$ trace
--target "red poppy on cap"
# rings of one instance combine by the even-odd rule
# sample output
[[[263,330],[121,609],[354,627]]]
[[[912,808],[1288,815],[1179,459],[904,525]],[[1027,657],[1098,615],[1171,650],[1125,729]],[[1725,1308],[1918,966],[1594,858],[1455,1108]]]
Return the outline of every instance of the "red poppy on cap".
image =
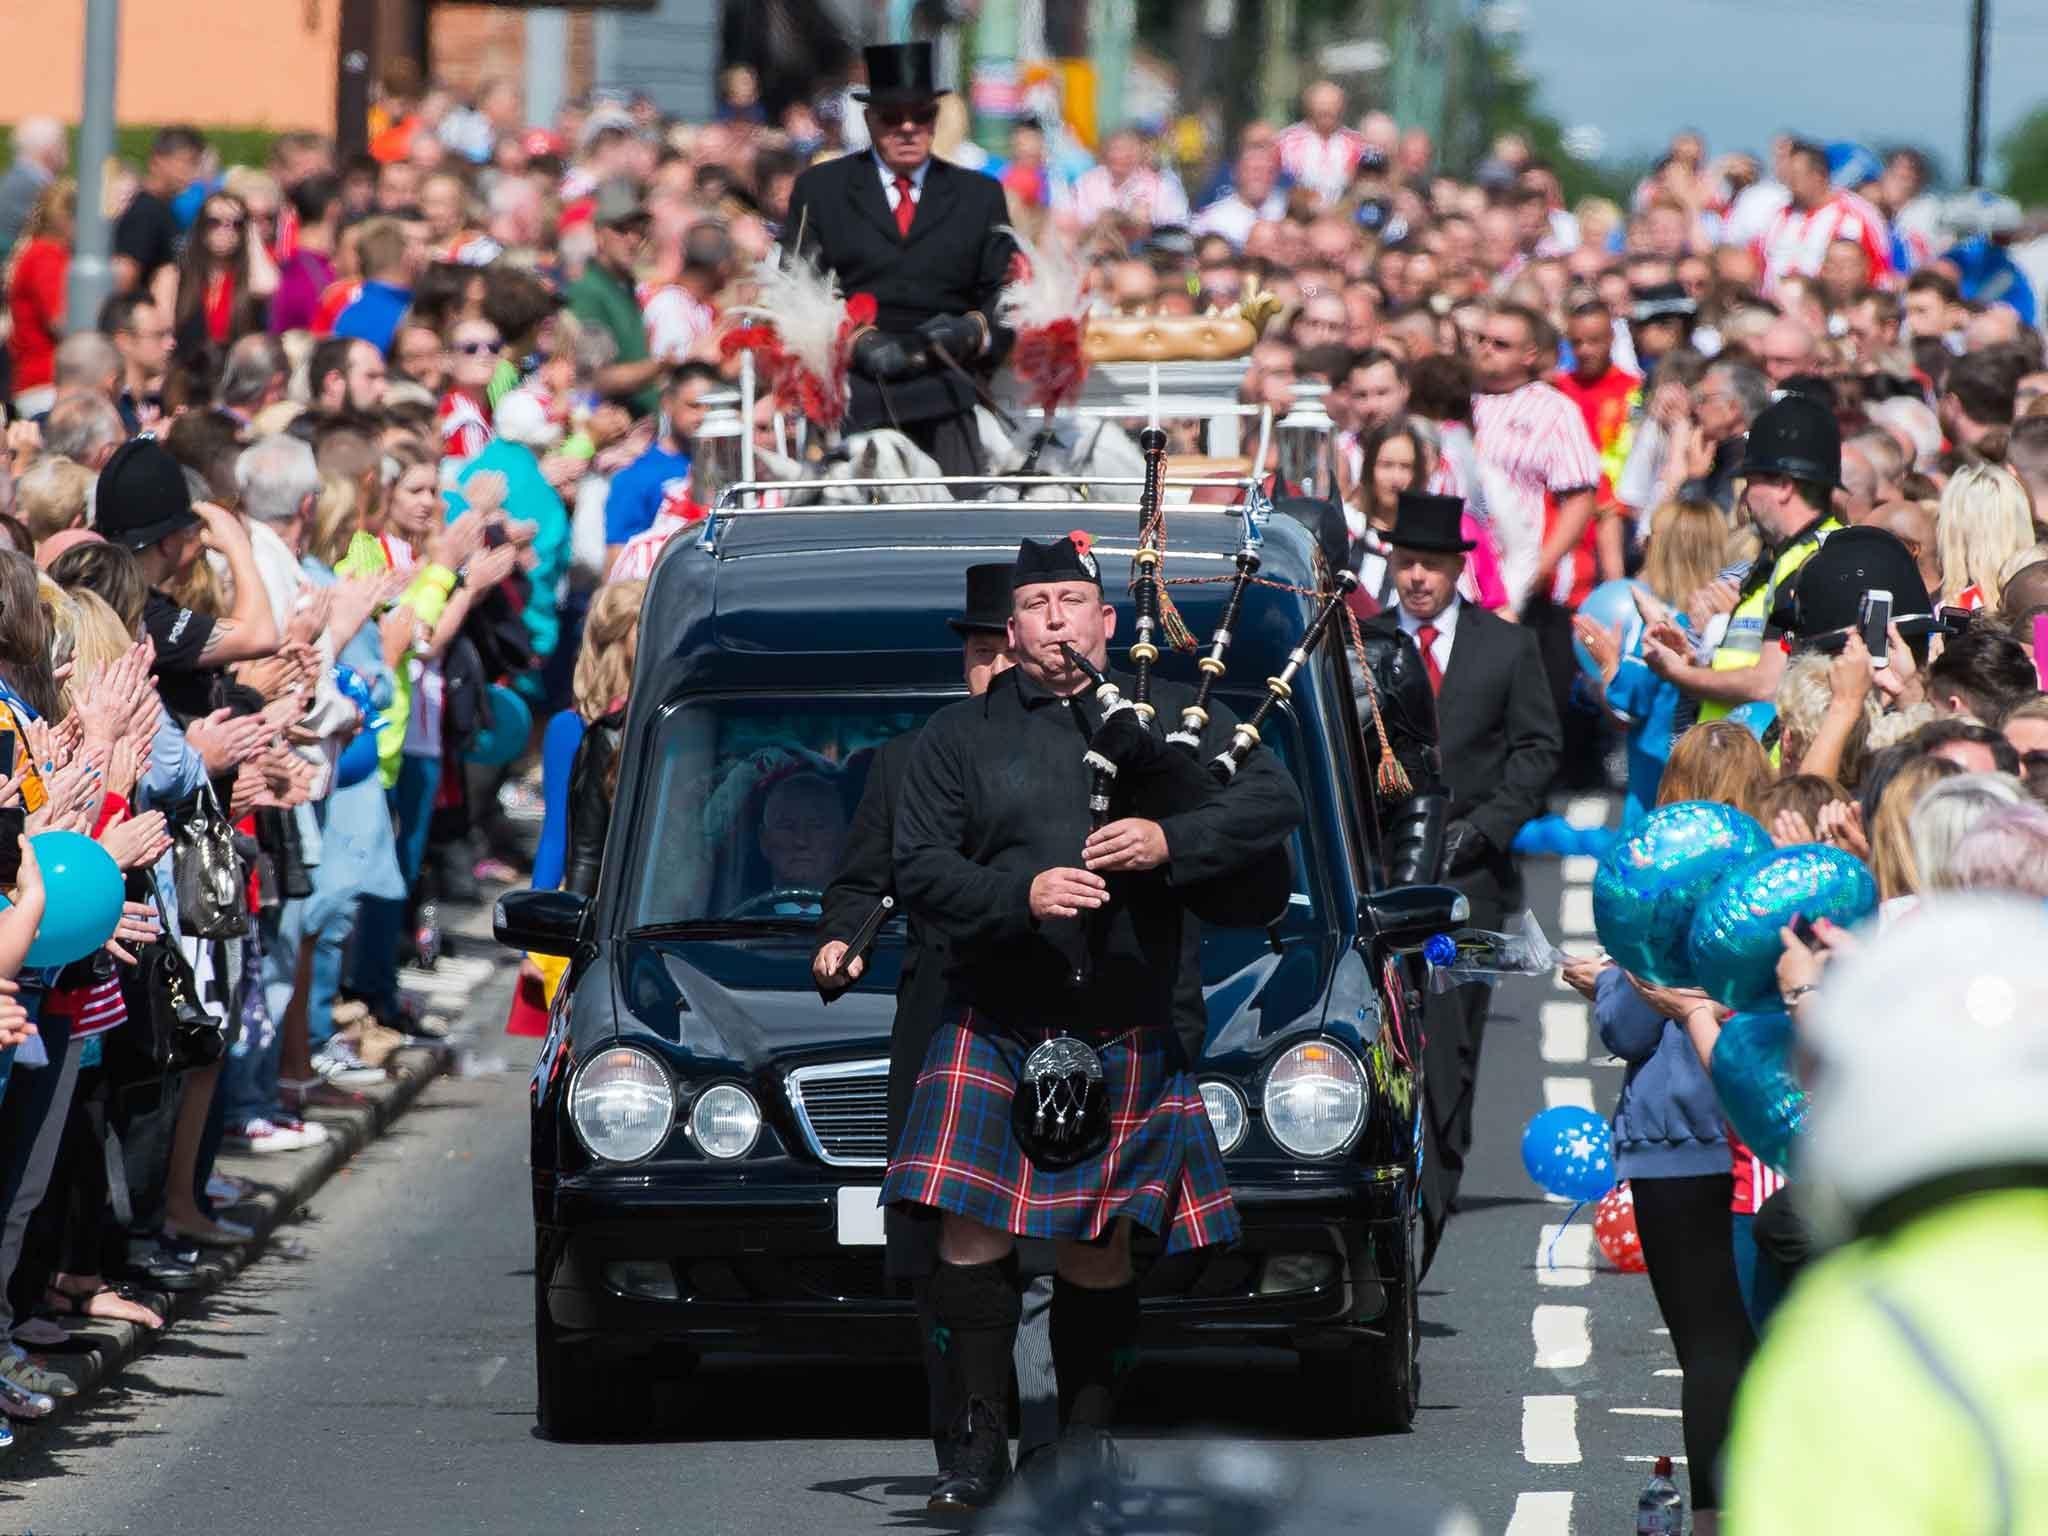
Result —
[[[1085,556],[1092,551],[1092,534],[1084,530],[1072,530],[1067,536],[1078,554]]]

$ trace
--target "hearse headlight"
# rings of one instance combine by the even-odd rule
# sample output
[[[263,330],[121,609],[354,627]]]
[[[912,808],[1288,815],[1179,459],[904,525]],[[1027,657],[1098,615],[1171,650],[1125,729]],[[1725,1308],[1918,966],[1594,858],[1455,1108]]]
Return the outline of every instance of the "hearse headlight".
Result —
[[[690,1133],[706,1156],[728,1161],[745,1156],[755,1145],[761,1129],[761,1117],[758,1104],[748,1091],[733,1083],[717,1083],[703,1090],[692,1103],[689,1119]]]
[[[596,1157],[614,1163],[634,1163],[654,1153],[667,1139],[675,1120],[675,1095],[669,1075],[660,1061],[643,1049],[621,1045],[606,1048],[582,1063],[571,1086],[569,1100],[570,1119],[585,1147]]]
[[[1199,1091],[1219,1148],[1225,1154],[1232,1152],[1243,1139],[1248,1124],[1248,1113],[1244,1099],[1234,1086],[1218,1080],[1204,1080],[1199,1085]]]
[[[1263,1113],[1270,1135],[1288,1152],[1300,1158],[1325,1158],[1348,1145],[1364,1124],[1367,1110],[1367,1086],[1358,1061],[1347,1050],[1324,1039],[1295,1044],[1277,1059],[1267,1075],[1263,1095]]]

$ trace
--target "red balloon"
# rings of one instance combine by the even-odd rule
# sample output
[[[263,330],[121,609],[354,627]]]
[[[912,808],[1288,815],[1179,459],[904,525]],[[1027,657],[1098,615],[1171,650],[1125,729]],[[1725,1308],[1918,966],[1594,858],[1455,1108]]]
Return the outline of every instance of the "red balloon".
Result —
[[[1646,1269],[1637,1228],[1632,1191],[1627,1182],[1621,1182],[1598,1202],[1593,1221],[1596,1240],[1603,1254],[1616,1269],[1625,1273],[1643,1273]]]

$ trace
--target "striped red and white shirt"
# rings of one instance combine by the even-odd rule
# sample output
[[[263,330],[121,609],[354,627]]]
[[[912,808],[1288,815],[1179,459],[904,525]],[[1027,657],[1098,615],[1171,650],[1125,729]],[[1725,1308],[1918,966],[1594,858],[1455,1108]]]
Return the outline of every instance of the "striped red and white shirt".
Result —
[[[1732,1214],[1755,1215],[1766,1200],[1787,1185],[1784,1176],[1771,1169],[1736,1136],[1731,1126],[1727,1131],[1732,1157],[1733,1187]]]
[[[1501,575],[1511,605],[1518,609],[1538,589],[1540,549],[1555,520],[1559,502],[1574,492],[1594,489],[1602,475],[1598,455],[1577,405],[1548,383],[1537,379],[1510,392],[1473,396],[1473,425],[1483,501],[1501,560]],[[1592,522],[1583,539],[1550,573],[1546,596],[1568,606],[1590,588],[1597,573]]]
[[[1072,211],[1085,227],[1113,212],[1159,227],[1188,225],[1191,216],[1187,196],[1177,176],[1142,166],[1120,183],[1114,180],[1106,166],[1097,166],[1076,179],[1072,195]]]
[[[686,360],[702,340],[716,331],[719,321],[718,310],[678,284],[670,284],[641,293],[641,308],[650,356],[673,365]]]
[[[1340,127],[1326,138],[1306,121],[1299,121],[1282,130],[1275,141],[1282,167],[1290,181],[1319,193],[1327,203],[1337,201],[1348,187],[1366,146],[1363,136],[1353,129]]]
[[[472,397],[460,391],[450,391],[442,400],[436,417],[443,458],[467,460],[482,452],[494,436],[493,428],[481,405]]]
[[[669,540],[678,533],[701,522],[708,510],[692,497],[688,480],[683,480],[669,492],[650,527],[632,538],[623,546],[607,577],[607,581],[646,580],[651,574]]]
[[[1788,204],[1773,217],[1754,248],[1762,269],[1763,292],[1772,294],[1780,280],[1789,275],[1818,275],[1829,246],[1839,240],[1855,241],[1863,248],[1872,285],[1893,273],[1889,234],[1883,217],[1866,200],[1849,191],[1837,190],[1822,206],[1809,211]]]

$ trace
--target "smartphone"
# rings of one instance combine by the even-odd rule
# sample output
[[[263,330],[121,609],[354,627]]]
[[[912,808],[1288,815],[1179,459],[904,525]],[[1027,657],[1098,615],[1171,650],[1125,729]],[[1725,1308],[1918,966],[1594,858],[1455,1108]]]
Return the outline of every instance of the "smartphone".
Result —
[[[11,732],[0,734],[0,781],[11,778],[14,772],[17,743],[15,735]]]
[[[1867,589],[1862,596],[1858,625],[1871,658],[1871,665],[1874,670],[1887,668],[1889,664],[1888,647],[1892,608],[1892,593],[1881,589]]]
[[[1944,606],[1939,610],[1938,627],[1941,633],[1951,637],[1961,636],[1969,631],[1977,614],[1972,610],[1951,606]]]
[[[1791,925],[1796,936],[1809,948],[1819,948],[1820,941],[1816,928],[1812,921],[1802,913],[1794,915]]]

